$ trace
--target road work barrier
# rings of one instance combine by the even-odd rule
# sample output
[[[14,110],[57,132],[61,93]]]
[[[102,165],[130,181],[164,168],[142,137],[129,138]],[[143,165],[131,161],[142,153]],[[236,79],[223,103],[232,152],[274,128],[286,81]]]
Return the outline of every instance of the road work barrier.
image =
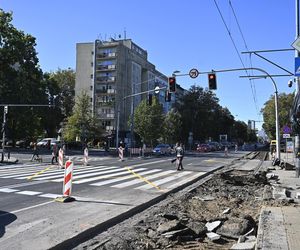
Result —
[[[83,163],[86,167],[88,164],[88,148],[85,148],[84,151],[84,153]]]
[[[69,160],[65,163],[64,179],[63,182],[63,195],[62,197],[58,197],[54,200],[61,202],[68,202],[73,201],[76,199],[72,197],[71,196],[72,186],[73,168],[73,162]]]
[[[124,160],[123,156],[124,158],[124,150],[122,146],[121,145],[118,149],[118,153],[120,161],[123,161]]]
[[[64,168],[64,164],[63,160],[64,158],[64,151],[61,149],[59,149],[59,159],[58,160],[59,168]]]

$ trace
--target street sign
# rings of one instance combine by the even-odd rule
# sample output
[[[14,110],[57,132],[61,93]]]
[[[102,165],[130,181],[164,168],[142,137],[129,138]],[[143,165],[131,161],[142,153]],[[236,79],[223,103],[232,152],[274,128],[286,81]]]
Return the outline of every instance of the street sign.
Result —
[[[189,76],[192,78],[194,78],[198,77],[199,73],[199,71],[198,70],[194,68],[195,69],[191,69],[189,72]]]
[[[156,86],[154,90],[155,92],[155,94],[159,94],[160,88],[159,86]]]
[[[295,60],[295,71],[294,75],[296,76],[300,76],[300,57],[296,57]]]
[[[290,134],[292,131],[290,127],[286,125],[284,125],[282,129],[283,133],[286,134]]]
[[[300,52],[300,37],[298,37],[292,44],[291,46],[296,49],[296,50]]]
[[[290,138],[290,134],[283,134],[283,138],[286,138],[284,139],[289,138]]]

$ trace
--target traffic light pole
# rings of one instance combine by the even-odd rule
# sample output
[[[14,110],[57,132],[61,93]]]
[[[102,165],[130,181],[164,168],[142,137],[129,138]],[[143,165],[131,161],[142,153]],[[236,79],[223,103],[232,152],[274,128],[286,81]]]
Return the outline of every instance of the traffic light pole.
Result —
[[[295,136],[295,151],[294,149],[296,161],[295,176],[297,178],[299,178],[300,168],[300,154],[299,156],[300,150],[300,135],[298,134],[296,135]],[[298,38],[300,34],[299,25],[299,0],[295,0],[296,18],[296,39]],[[295,96],[300,90],[300,84],[299,77],[295,77],[296,87],[296,91]],[[299,57],[300,55],[299,51],[297,50],[295,50],[295,58]]]
[[[236,71],[255,70],[259,71],[265,74],[267,76],[266,77],[270,78],[274,87],[275,101],[275,114],[276,138],[276,157],[280,162],[280,132],[279,127],[278,108],[278,93],[277,86],[272,76],[264,70],[260,68],[252,67],[248,67],[250,68],[236,68],[232,69],[216,70],[205,72],[199,72],[199,74],[205,74],[218,73],[231,72]],[[186,76],[190,74],[188,74],[176,74],[176,76]],[[298,1],[300,0],[296,0]]]

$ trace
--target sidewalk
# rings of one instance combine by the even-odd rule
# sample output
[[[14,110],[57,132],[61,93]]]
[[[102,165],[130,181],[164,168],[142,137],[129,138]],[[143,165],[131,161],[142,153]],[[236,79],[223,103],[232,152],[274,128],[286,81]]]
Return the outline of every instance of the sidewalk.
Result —
[[[273,168],[270,161],[268,165],[272,171],[268,172],[278,177],[278,181],[273,186],[273,194],[274,198],[283,200],[283,205],[279,207],[263,207],[260,215],[256,249],[273,250],[279,249],[296,250],[300,249],[300,178],[296,178],[295,169],[291,170],[280,169],[278,166]],[[289,200],[294,199],[294,205],[285,206],[284,202]],[[288,163],[294,165],[293,159],[290,154],[288,157]],[[287,156],[283,153],[281,159],[285,161]]]

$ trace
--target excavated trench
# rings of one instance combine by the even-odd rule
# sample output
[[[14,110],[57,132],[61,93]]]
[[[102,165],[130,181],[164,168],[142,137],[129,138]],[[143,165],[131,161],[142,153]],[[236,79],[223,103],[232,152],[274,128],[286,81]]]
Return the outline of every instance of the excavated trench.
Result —
[[[254,175],[252,172],[232,170],[225,172],[217,173],[201,185],[189,192],[180,195],[174,194],[162,202],[131,218],[111,228],[76,248],[77,249],[129,250],[136,249],[230,249],[235,243],[244,241],[255,242],[260,210],[263,205],[273,206],[284,205],[289,205],[289,202],[284,200],[274,200],[270,193],[271,187],[267,181],[265,172]]]

